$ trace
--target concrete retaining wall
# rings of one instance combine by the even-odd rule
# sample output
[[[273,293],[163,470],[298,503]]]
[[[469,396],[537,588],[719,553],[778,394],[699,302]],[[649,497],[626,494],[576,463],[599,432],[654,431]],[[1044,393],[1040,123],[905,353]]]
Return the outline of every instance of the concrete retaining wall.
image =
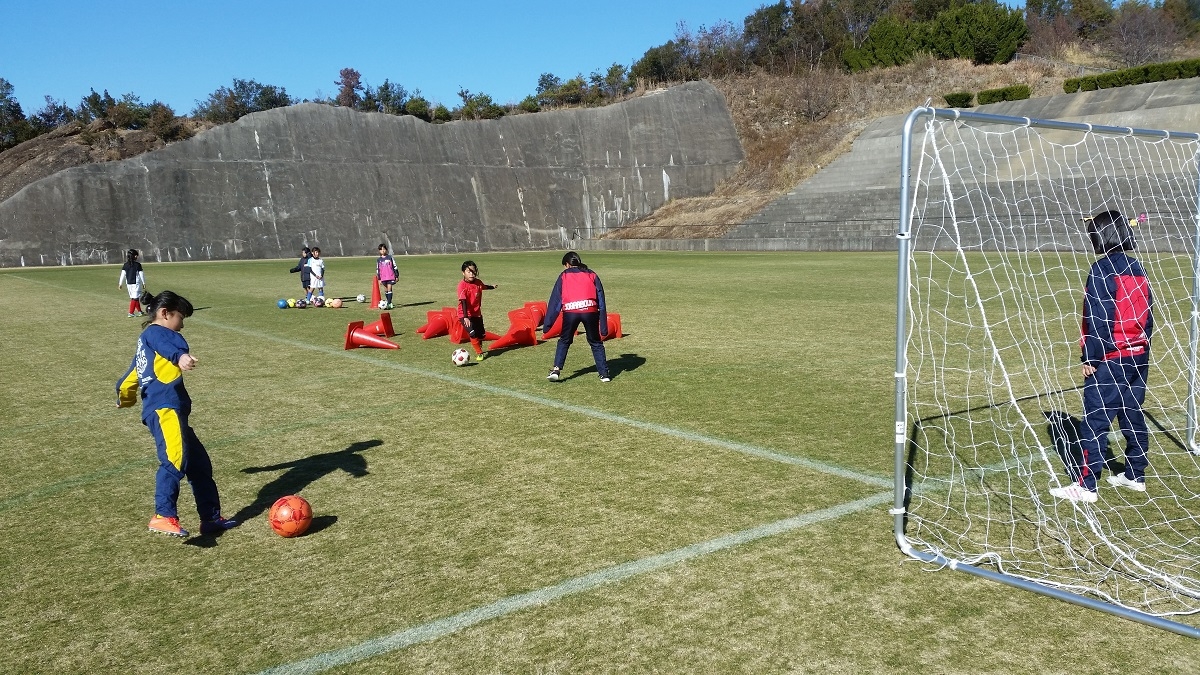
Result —
[[[254,114],[163,149],[125,161],[76,167],[34,183],[0,204],[0,266],[121,262],[124,249],[140,248],[146,261],[291,257],[302,245],[319,245],[327,255],[372,255],[380,242],[388,242],[396,253],[562,248],[649,213],[671,198],[706,195],[741,164],[743,153],[722,95],[709,84],[697,81],[603,108],[518,115],[498,120],[431,125],[409,117],[362,113],[318,104],[304,104]]]

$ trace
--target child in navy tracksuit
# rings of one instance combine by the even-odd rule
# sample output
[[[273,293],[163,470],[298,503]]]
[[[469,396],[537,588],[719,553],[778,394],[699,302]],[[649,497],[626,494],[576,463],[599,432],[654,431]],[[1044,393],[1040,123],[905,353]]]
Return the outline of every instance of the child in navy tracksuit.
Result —
[[[1081,331],[1084,418],[1081,425],[1082,473],[1079,482],[1049,490],[1053,496],[1076,502],[1096,502],[1097,481],[1102,472],[1109,428],[1115,418],[1119,418],[1121,431],[1126,441],[1124,474],[1109,475],[1107,483],[1141,493],[1146,490],[1145,477],[1147,467],[1148,432],[1142,407],[1145,398],[1151,336],[1153,331],[1152,294],[1142,265],[1126,252],[1136,248],[1130,222],[1117,211],[1105,211],[1088,220],[1088,233],[1095,253],[1103,256],[1092,265],[1086,282]]]
[[[561,312],[562,323],[553,366],[546,379],[558,382],[569,349],[578,326],[583,324],[601,382],[609,382],[610,378],[605,350],[602,340],[608,331],[604,291],[599,277],[583,263],[576,252],[570,251],[562,259],[563,270],[556,281],[547,305],[547,311],[544,319],[543,332],[550,331]]]
[[[300,272],[300,281],[305,294],[306,301],[311,300],[311,268],[307,265],[312,254],[309,247],[302,248],[298,264],[289,270],[292,273]]]
[[[142,403],[142,421],[154,438],[160,464],[156,475],[155,514],[149,523],[149,531],[182,537],[189,534],[178,522],[177,501],[181,480],[186,476],[191,486],[201,523],[201,534],[215,534],[235,526],[238,522],[221,517],[218,490],[212,476],[212,465],[206,450],[188,423],[192,402],[183,382],[183,371],[193,370],[197,362],[180,332],[184,319],[192,314],[193,308],[189,301],[170,291],[164,291],[156,296],[144,295],[142,299],[150,318],[144,324],[130,368],[117,383],[118,407],[133,407],[140,396]]]

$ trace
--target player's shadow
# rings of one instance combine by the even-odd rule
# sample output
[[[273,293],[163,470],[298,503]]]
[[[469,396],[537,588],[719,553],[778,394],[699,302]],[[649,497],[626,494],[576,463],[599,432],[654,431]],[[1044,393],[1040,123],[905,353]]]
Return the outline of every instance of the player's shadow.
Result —
[[[435,304],[435,301],[420,301],[414,302],[395,305],[398,307],[416,307]]]
[[[633,353],[625,353],[617,357],[608,359],[608,364],[610,377],[615,378],[621,373],[628,372],[635,370],[646,362],[646,358]],[[593,364],[562,378],[564,380],[568,380],[585,375],[593,375],[598,374],[597,368]],[[591,355],[590,350],[584,352],[587,356]],[[586,348],[586,342],[583,346]]]
[[[352,443],[344,450],[319,454],[269,466],[243,468],[242,473],[257,473],[284,470],[282,474],[263,486],[253,502],[240,510],[233,518],[243,523],[263,514],[280,497],[299,493],[306,487],[317,480],[336,471],[344,471],[354,477],[368,476],[367,461],[360,453],[366,450],[384,444],[380,439]],[[315,518],[308,532],[313,533],[336,522],[336,517]]]

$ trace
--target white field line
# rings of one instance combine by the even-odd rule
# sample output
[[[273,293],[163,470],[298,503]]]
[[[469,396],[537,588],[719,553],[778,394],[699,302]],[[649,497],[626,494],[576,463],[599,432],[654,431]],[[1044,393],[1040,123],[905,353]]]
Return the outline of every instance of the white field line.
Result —
[[[261,673],[284,674],[313,673],[367,659],[422,643],[432,641],[478,624],[568,596],[593,590],[603,584],[616,582],[678,564],[713,553],[822,522],[832,520],[890,502],[893,496],[890,491],[811,513],[795,516],[645,558],[617,565],[529,592],[508,597],[489,604],[340,649],[325,652],[303,660],[270,668]]]

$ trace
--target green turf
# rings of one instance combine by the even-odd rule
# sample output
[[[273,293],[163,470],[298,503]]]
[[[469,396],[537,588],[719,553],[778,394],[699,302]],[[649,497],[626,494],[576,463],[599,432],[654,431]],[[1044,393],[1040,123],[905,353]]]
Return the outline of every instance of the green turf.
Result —
[[[426,311],[452,304],[462,256],[403,257],[394,318],[401,350],[342,349],[347,322],[378,319],[378,312],[353,302],[343,309],[277,310],[274,301],[299,294],[291,261],[147,264],[150,289],[175,289],[199,308],[183,330],[200,365],[185,377],[196,406],[191,421],[213,457],[226,514],[247,517],[244,525],[218,538],[170,539],[145,532],[152,505],[154,453],[137,411],[115,409],[114,383],[128,365],[141,321],[127,318],[115,267],[0,270],[0,461],[0,672],[255,672],[331,653],[344,655],[428,629],[431,636],[334,667],[334,672],[909,672],[1052,671],[1193,672],[1200,660],[1197,641],[949,571],[931,573],[896,550],[887,511],[891,482],[895,258],[878,254],[587,253],[628,336],[605,343],[615,378],[599,383],[583,338],[572,348],[562,383],[546,382],[554,343],[504,351],[481,363],[455,369],[447,338],[420,339]],[[505,332],[507,310],[548,297],[561,253],[473,254],[487,283],[483,311],[490,331]],[[289,541],[271,533],[264,512],[274,498],[294,491],[311,500],[317,517],[310,534]],[[373,258],[330,258],[329,295],[369,294]],[[185,527],[198,525],[186,486],[179,501]],[[446,619],[462,615],[461,629],[444,628]],[[755,529],[800,515],[774,531]],[[688,548],[716,540],[716,551]]]

